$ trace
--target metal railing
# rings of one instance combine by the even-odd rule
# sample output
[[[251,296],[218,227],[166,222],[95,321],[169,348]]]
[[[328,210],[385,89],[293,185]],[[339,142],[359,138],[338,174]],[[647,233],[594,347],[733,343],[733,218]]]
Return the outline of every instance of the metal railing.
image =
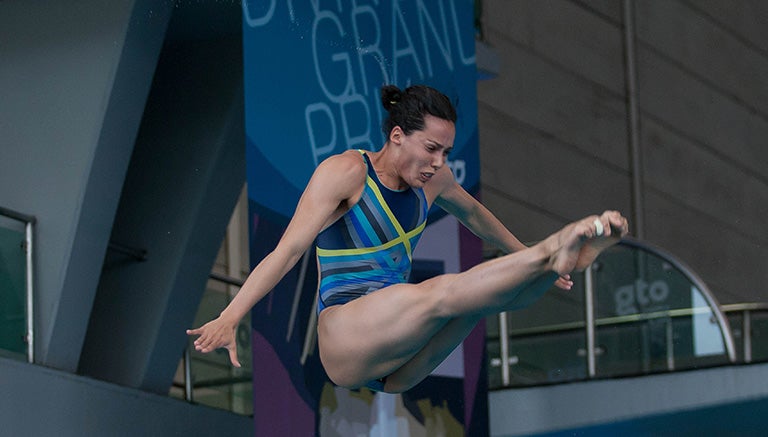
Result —
[[[646,265],[655,262],[685,279],[689,286],[691,305],[681,308],[646,308],[647,311],[598,317],[597,310],[598,285],[595,275],[597,271],[605,267],[601,257],[583,273],[583,308],[580,320],[570,320],[558,323],[547,323],[537,326],[535,321],[529,325],[511,329],[509,325],[514,313],[502,313],[498,315],[498,341],[492,329],[488,330],[490,369],[495,376],[500,369],[500,383],[495,387],[491,382],[491,388],[508,387],[520,382],[512,380],[510,368],[517,365],[532,365],[512,352],[511,339],[519,343],[526,341],[536,343],[539,348],[531,354],[547,354],[541,346],[544,338],[553,339],[551,343],[559,342],[557,347],[550,350],[553,356],[562,349],[562,341],[576,341],[582,345],[575,354],[584,360],[578,367],[584,369],[566,380],[592,379],[598,377],[597,358],[606,354],[605,347],[598,345],[597,338],[601,334],[620,349],[622,339],[632,335],[648,337],[648,324],[652,324],[656,343],[666,343],[662,346],[656,345],[656,352],[666,350],[664,359],[654,358],[665,362],[666,371],[676,371],[676,342],[682,342],[687,349],[695,349],[695,338],[686,343],[675,336],[684,327],[694,332],[704,326],[706,333],[698,335],[711,343],[713,339],[707,325],[717,325],[721,339],[721,352],[708,352],[689,360],[711,365],[736,362],[736,349],[728,318],[725,313],[739,313],[744,326],[742,339],[745,363],[752,359],[751,316],[754,311],[768,311],[768,304],[732,305],[720,306],[707,286],[690,268],[665,251],[635,240],[629,239],[620,242],[621,250],[630,251],[635,262],[621,273],[626,277],[626,271],[635,271],[639,277],[654,269]],[[498,357],[490,352],[498,345]],[[490,326],[497,322],[489,318]],[[533,384],[552,382],[548,381],[538,381]],[[646,261],[646,257],[653,257],[653,261]],[[611,272],[600,272],[609,277]],[[694,299],[694,293],[701,297]],[[613,362],[614,367],[622,365]]]
[[[768,303],[742,303],[738,304],[729,304],[721,306],[722,311],[727,315],[739,315],[741,318],[741,328],[739,332],[742,339],[741,345],[742,353],[742,362],[747,364],[753,362],[754,358],[753,353],[754,351],[753,346],[755,343],[753,339],[753,327],[755,323],[752,318],[756,314],[761,314],[768,315]],[[768,322],[768,317],[762,320]],[[760,357],[764,359],[768,359],[768,357]],[[735,330],[731,331],[735,334]]]
[[[34,227],[37,219],[33,216],[17,212],[8,208],[0,207],[0,215],[22,223],[25,229],[24,246],[26,257],[25,288],[26,294],[26,325],[25,342],[27,346],[26,358],[29,363],[34,363],[35,357],[34,302]]]

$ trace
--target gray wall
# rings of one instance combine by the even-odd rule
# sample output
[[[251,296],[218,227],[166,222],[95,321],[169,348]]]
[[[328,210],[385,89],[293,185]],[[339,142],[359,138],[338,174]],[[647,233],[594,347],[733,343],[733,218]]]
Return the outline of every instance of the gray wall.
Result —
[[[163,49],[125,181],[110,241],[146,251],[147,260],[139,261],[118,253],[110,253],[104,263],[79,366],[80,373],[121,384],[161,393],[167,393],[181,355],[187,344],[186,328],[191,327],[208,277],[245,178],[241,35],[203,40],[168,41]],[[170,22],[171,30],[176,25],[175,18]]]
[[[721,303],[767,301],[768,269],[762,268],[768,255],[768,230],[763,224],[768,211],[768,103],[768,7],[762,0],[724,1],[643,0],[635,2],[638,93],[640,118],[644,239],[676,255],[693,268],[713,290]],[[485,0],[484,5],[485,35],[501,57],[501,75],[478,84],[483,199],[522,240],[535,241],[571,220],[613,207],[632,217],[631,184],[624,60],[622,1],[551,0],[533,1]]]

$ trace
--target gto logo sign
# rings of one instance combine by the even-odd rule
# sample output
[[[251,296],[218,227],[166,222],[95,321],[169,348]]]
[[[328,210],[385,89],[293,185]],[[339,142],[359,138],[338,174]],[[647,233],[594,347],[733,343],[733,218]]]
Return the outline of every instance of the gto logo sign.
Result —
[[[637,314],[643,310],[647,310],[665,303],[670,293],[670,286],[664,281],[660,280],[654,281],[649,284],[641,279],[637,279],[634,283],[619,287],[614,291],[615,313],[619,315]]]

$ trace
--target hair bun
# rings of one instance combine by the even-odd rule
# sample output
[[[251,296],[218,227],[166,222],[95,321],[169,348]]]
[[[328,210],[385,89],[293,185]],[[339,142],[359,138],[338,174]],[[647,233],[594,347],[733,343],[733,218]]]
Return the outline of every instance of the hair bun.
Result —
[[[387,85],[381,88],[381,99],[383,107],[389,112],[394,106],[401,101],[403,92],[395,85]]]

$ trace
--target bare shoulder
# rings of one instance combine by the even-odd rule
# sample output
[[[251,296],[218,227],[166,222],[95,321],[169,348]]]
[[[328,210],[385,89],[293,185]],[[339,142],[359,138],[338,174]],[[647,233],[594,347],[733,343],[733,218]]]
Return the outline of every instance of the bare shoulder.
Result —
[[[435,174],[429,182],[429,183],[424,186],[424,191],[430,204],[434,203],[437,200],[448,193],[457,186],[457,183],[452,172],[447,165],[440,168]]]
[[[334,171],[351,172],[361,171],[364,173],[366,169],[365,162],[362,156],[359,152],[352,150],[348,150],[346,151],[329,157],[321,162],[318,168],[323,168],[330,169]]]
[[[364,161],[360,153],[356,151],[348,151],[331,156],[320,163],[315,172],[315,174],[321,173],[324,176],[329,178],[345,180],[349,183],[353,183],[358,180],[363,181],[367,173],[367,169]]]
[[[367,168],[363,159],[360,153],[356,151],[347,151],[345,152],[331,156],[320,163],[314,173],[310,181],[310,185],[315,185],[320,184],[327,188],[332,188],[344,197],[352,197],[364,183],[367,173]]]

